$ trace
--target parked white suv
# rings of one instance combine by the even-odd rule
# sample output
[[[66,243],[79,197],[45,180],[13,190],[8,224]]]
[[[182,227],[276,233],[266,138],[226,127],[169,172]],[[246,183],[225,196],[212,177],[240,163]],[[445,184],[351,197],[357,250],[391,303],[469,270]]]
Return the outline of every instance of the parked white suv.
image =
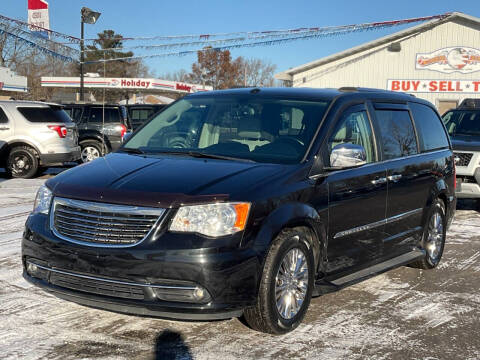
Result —
[[[0,167],[5,167],[8,175],[19,178],[30,178],[36,175],[41,168],[59,165],[80,159],[80,148],[78,144],[78,132],[75,124],[59,105],[41,102],[13,101],[0,101],[0,141],[5,141],[8,145],[3,147],[0,157]]]

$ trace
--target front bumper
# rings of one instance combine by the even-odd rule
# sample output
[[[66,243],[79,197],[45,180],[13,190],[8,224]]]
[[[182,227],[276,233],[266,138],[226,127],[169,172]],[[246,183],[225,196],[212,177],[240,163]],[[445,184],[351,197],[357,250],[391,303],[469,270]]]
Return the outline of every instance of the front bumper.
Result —
[[[74,147],[71,151],[63,153],[45,154],[40,154],[40,164],[43,166],[50,166],[54,165],[63,164],[67,162],[73,162],[79,160],[81,156],[81,152],[80,147]]]
[[[200,320],[210,320],[223,319],[240,316],[245,308],[254,304],[256,298],[257,284],[261,263],[259,258],[252,250],[228,247],[213,249],[204,248],[194,249],[157,249],[165,241],[146,241],[136,246],[128,248],[95,248],[73,243],[57,238],[49,229],[47,215],[35,214],[28,218],[22,244],[22,256],[24,267],[24,277],[30,282],[62,298],[84,305],[123,313],[177,319]],[[209,295],[208,302],[199,303],[163,300],[156,296],[153,287],[165,284],[194,284],[206,289]],[[124,283],[142,286],[143,296],[119,296],[115,293],[102,291],[106,287],[89,283],[79,286],[65,285],[57,280],[53,280],[52,276],[59,272],[72,276],[92,279],[118,287]],[[27,270],[27,262],[41,263],[46,270],[47,276],[30,276]],[[169,237],[167,232],[161,237]],[[116,289],[124,294],[124,289]]]
[[[457,173],[457,177],[456,196],[459,198],[480,198],[480,167],[478,167],[471,171],[461,171],[464,170],[460,168]]]

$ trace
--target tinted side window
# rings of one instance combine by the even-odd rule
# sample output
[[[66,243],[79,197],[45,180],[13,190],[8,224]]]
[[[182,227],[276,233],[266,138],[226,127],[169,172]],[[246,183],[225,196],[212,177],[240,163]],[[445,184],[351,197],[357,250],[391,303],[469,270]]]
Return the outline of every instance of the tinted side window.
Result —
[[[71,119],[65,111],[61,107],[55,106],[51,106],[49,107],[18,107],[17,109],[28,121],[38,123],[46,123],[50,122],[65,123],[71,122]]]
[[[134,120],[147,120],[151,114],[152,112],[151,110],[147,109],[132,109],[131,112],[131,119]]]
[[[353,112],[348,111],[342,115],[329,139],[328,146],[330,152],[335,146],[346,143],[361,145],[365,150],[367,158],[367,162],[371,162],[375,161],[375,153],[374,144],[371,126],[367,114],[365,110]]]
[[[375,111],[382,138],[383,152],[385,160],[392,159],[417,154],[417,143],[414,128],[408,111],[404,110],[377,110]]]
[[[5,113],[3,109],[1,107],[0,110],[0,124],[8,123],[8,118]]]
[[[410,107],[412,111],[418,134],[421,150],[426,151],[444,148],[448,148],[449,146],[448,139],[440,119],[434,111],[428,106],[416,103],[410,103]]]
[[[122,123],[121,119],[120,112],[118,108],[107,108],[107,106],[104,110],[102,107],[92,107],[90,111],[90,116],[87,122],[102,123],[103,121],[103,115],[104,117],[104,122],[107,123]]]

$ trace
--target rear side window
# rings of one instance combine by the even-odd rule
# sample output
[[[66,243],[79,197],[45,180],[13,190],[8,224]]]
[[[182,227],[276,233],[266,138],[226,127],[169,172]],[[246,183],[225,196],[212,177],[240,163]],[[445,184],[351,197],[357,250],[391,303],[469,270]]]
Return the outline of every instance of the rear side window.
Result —
[[[449,147],[447,136],[440,119],[433,109],[425,105],[414,103],[410,103],[410,107],[412,111],[417,130],[421,151],[428,151],[445,148]]]
[[[385,160],[398,158],[417,154],[417,143],[414,128],[408,111],[404,110],[375,110],[376,116],[380,130],[382,139],[383,154]]]
[[[5,113],[3,109],[1,107],[0,109],[0,124],[3,124],[8,123],[8,118]]]
[[[132,109],[131,112],[131,116],[132,120],[143,120],[143,121],[147,120],[153,111],[149,109],[143,109],[139,108],[141,109]]]
[[[92,107],[90,111],[90,116],[87,122],[100,123],[104,122],[107,123],[120,123],[122,122],[121,118],[121,114],[119,108],[112,108]],[[103,119],[104,116],[104,121]]]
[[[79,122],[81,118],[82,113],[82,109],[81,108],[69,107],[64,107],[64,111],[71,117],[74,122]]]
[[[66,123],[71,122],[71,119],[65,111],[61,107],[55,106],[49,107],[18,107],[17,109],[29,122],[42,123],[48,123],[52,122],[57,123]]]

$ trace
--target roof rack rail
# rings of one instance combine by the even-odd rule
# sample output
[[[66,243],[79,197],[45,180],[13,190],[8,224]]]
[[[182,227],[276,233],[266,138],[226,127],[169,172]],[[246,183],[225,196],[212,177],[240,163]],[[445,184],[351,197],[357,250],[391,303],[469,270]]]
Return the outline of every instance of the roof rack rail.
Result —
[[[384,92],[391,93],[396,91],[374,88],[356,87],[350,87],[346,86],[348,87],[342,87],[338,88],[338,91],[345,92]],[[401,93],[404,94],[409,95],[413,97],[417,97],[415,95],[408,93]]]

